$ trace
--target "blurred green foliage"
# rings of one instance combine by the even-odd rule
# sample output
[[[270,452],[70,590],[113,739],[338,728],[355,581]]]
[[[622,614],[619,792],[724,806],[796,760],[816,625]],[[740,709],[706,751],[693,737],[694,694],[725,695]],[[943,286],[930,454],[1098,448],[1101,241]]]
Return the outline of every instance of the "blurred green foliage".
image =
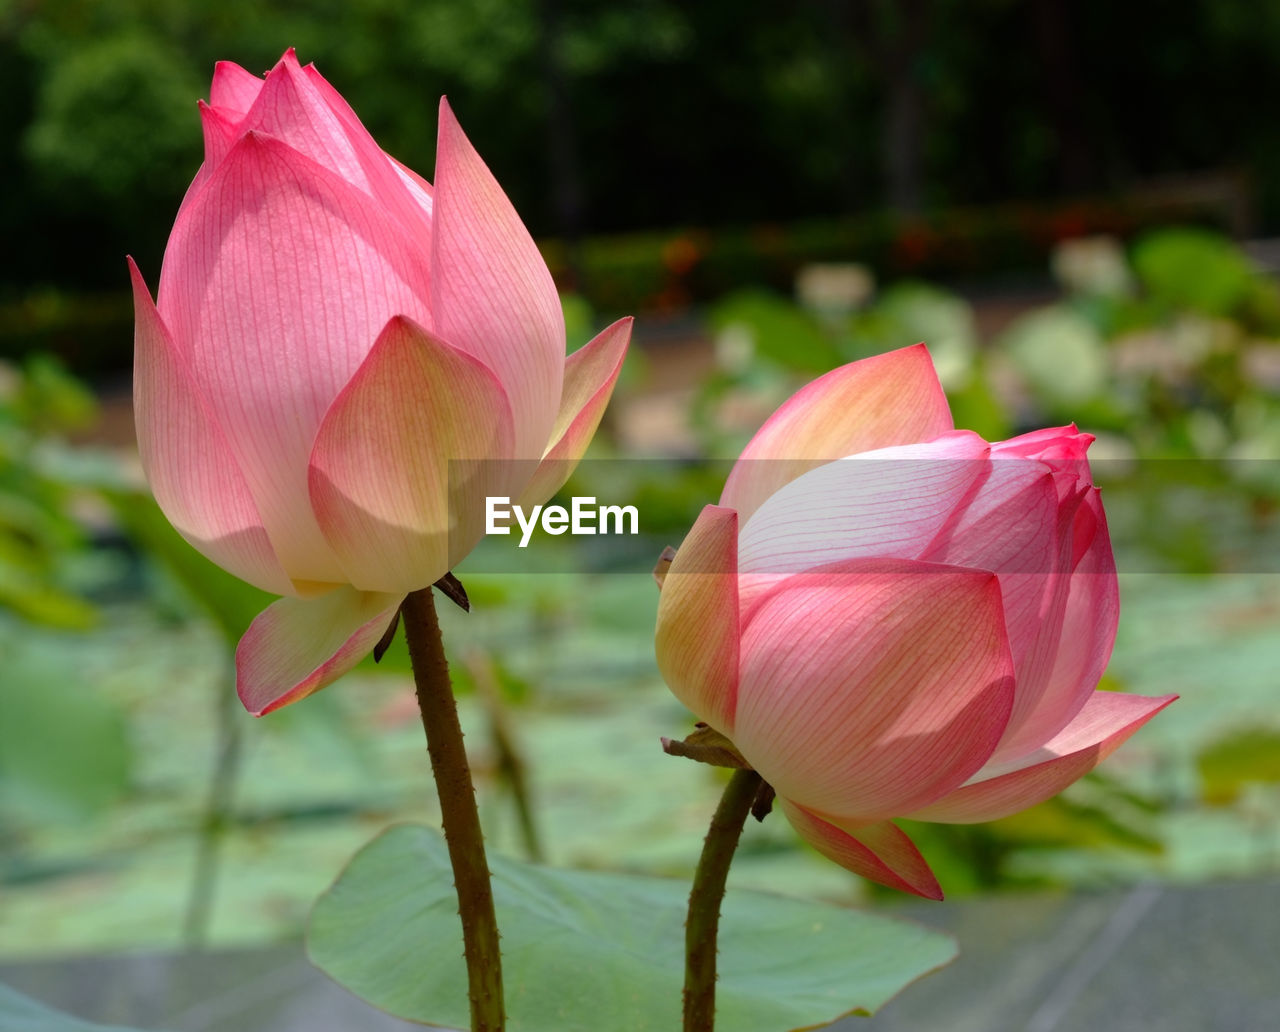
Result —
[[[0,815],[26,826],[43,822],[77,822],[97,813],[126,794],[132,757],[125,713],[86,685],[70,651],[31,652],[19,645],[26,624],[42,625],[60,632],[60,641],[75,646],[74,632],[94,626],[100,614],[76,584],[75,562],[89,551],[88,535],[74,508],[79,490],[65,474],[66,433],[83,429],[94,421],[96,404],[89,391],[49,357],[34,356],[21,368],[0,364],[0,668]]]
[[[885,0],[846,6],[810,0],[786,7],[642,0],[604,6],[584,0],[358,0],[295,0],[267,6],[245,0],[46,0],[0,6],[0,223],[7,238],[25,241],[20,253],[0,257],[0,283],[101,289],[121,282],[120,255],[132,251],[144,270],[155,270],[175,207],[198,162],[201,136],[195,110],[215,61],[228,58],[261,73],[292,45],[341,89],[389,152],[428,175],[434,158],[434,103],[446,93],[537,236],[562,236],[686,225],[726,226],[811,220],[786,240],[734,246],[709,263],[707,295],[745,281],[734,254],[791,249],[811,257],[840,257],[813,246],[825,236],[850,256],[920,272],[985,264],[1034,259],[1050,241],[1081,232],[1132,228],[1121,204],[1099,221],[1085,204],[1038,220],[1034,207],[1010,207],[993,217],[971,212],[830,231],[832,217],[881,212],[899,203],[905,174],[923,211],[1066,194],[1104,199],[1152,176],[1223,169],[1251,169],[1265,219],[1280,214],[1280,159],[1270,122],[1254,100],[1278,85],[1269,58],[1280,32],[1280,5],[1194,0],[1157,19],[1098,1],[1033,5],[945,0],[907,7]],[[885,159],[903,132],[915,136],[905,173]],[[915,123],[895,123],[895,102],[915,97]],[[1219,225],[1251,190],[1244,184],[1239,197],[1215,204]],[[1222,111],[1231,112],[1232,133],[1219,132]],[[1044,12],[1064,23],[1046,33]]]
[[[7,609],[24,618],[61,627],[85,627],[94,620],[94,610],[67,585],[66,556],[86,545],[83,528],[69,510],[73,489],[51,469],[60,437],[71,430],[82,429],[94,419],[95,403],[91,394],[53,359],[35,355],[20,369],[0,363],[0,611]]]
[[[95,815],[122,799],[128,789],[133,757],[126,712],[84,682],[84,675],[71,653],[25,651],[8,659],[0,692],[0,814],[27,827],[50,823],[77,823]]]
[[[694,419],[708,449],[726,439],[723,401],[736,393],[763,393],[765,413],[804,379],[839,363],[925,340],[950,397],[958,424],[996,440],[1019,428],[1074,422],[1107,439],[1094,450],[1109,459],[1214,460],[1225,487],[1264,509],[1280,499],[1280,485],[1273,462],[1280,457],[1280,284],[1263,274],[1228,239],[1193,227],[1157,230],[1138,238],[1129,256],[1115,239],[1100,237],[1074,239],[1060,244],[1053,261],[1064,292],[1061,299],[1024,313],[989,341],[979,341],[972,306],[961,297],[935,286],[905,280],[875,293],[870,270],[860,266],[816,265],[800,270],[796,300],[758,290],[733,293],[710,308],[707,321],[717,340],[718,370],[704,383]]]
[[[1256,727],[1245,729],[1222,738],[1203,750],[1197,758],[1204,800],[1215,805],[1229,805],[1238,801],[1243,791],[1250,785],[1280,785],[1280,729]]]

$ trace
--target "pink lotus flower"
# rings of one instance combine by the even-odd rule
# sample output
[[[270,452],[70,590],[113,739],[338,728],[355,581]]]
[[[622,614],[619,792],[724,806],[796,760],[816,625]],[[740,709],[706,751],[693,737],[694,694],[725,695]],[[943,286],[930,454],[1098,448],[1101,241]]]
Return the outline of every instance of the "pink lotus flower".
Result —
[[[549,271],[510,203],[442,100],[434,187],[381,150],[337,91],[289,51],[263,80],[226,61],[217,65],[203,119],[206,159],[186,194],[166,249],[156,304],[131,262],[136,307],[135,406],[141,458],[160,507],[186,539],[211,560],[254,585],[284,597],[255,619],[237,650],[238,690],[247,708],[258,715],[307,695],[340,676],[371,650],[405,595],[443,577],[483,536],[483,496],[504,493],[525,504],[543,501],[558,488],[591,439],[615,383],[629,339],[630,319],[611,326],[566,361],[563,316]],[[465,477],[449,460],[528,460],[470,463]]]
[[[697,716],[730,738],[744,758],[776,789],[781,807],[802,837],[828,857],[866,878],[927,897],[942,898],[938,881],[894,817],[962,823],[993,820],[1048,799],[1091,769],[1175,696],[1151,698],[1095,690],[1111,653],[1118,617],[1118,584],[1103,509],[1084,454],[1092,438],[1071,427],[1043,430],[995,444],[954,428],[946,400],[923,344],[841,367],[800,390],[765,423],[732,469],[719,505],[706,506],[666,573],[658,615],[656,656],[670,688]]]

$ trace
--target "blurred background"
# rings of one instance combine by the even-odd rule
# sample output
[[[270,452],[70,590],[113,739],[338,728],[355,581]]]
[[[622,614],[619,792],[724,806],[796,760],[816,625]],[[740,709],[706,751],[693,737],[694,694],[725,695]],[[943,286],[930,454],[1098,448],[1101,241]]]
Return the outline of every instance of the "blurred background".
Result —
[[[593,453],[566,491],[639,506],[648,542],[677,544],[725,471],[688,460],[730,457],[796,386],[844,361],[926,340],[961,425],[992,439],[1069,420],[1092,432],[1124,580],[1121,634],[1104,687],[1183,698],[1064,797],[992,826],[911,828],[947,890],[965,948],[996,960],[1025,939],[1058,945],[1049,967],[1070,971],[1121,914],[1164,914],[1149,887],[1214,912],[1196,941],[1240,941],[1280,870],[1280,287],[1280,139],[1267,98],[1280,92],[1280,2],[1183,0],[1152,10],[1089,0],[806,0],[791,5],[653,0],[298,0],[269,8],[248,0],[0,0],[0,459],[0,979],[89,1018],[173,1029],[381,1028],[373,1014],[296,1010],[310,971],[296,954],[310,904],[361,844],[393,821],[437,819],[404,654],[259,722],[235,702],[230,650],[267,598],[215,570],[170,532],[140,482],[129,405],[133,323],[123,256],[131,253],[154,286],[174,211],[201,158],[197,101],[220,58],[262,73],[291,45],[344,94],[385,149],[429,177],[442,93],[534,232],[563,292],[571,349],[619,314],[637,315],[635,346]],[[567,865],[688,876],[720,784],[718,771],[664,757],[656,739],[686,732],[689,716],[663,689],[652,660],[653,553],[546,554],[539,573],[466,575],[475,611],[443,615],[494,847]],[[783,820],[750,828],[732,875],[736,883],[881,907],[901,904],[800,847]],[[1072,984],[1026,980],[1010,1027],[1067,1028],[1084,1021]],[[1234,986],[1238,1029],[1254,1029],[1246,1002],[1275,990]],[[204,957],[218,957],[231,989],[215,997]]]

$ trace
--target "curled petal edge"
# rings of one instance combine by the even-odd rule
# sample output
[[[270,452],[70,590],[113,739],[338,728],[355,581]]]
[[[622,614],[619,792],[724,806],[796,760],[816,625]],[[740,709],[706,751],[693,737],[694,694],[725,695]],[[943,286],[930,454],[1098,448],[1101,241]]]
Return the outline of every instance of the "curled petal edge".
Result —
[[[882,885],[933,900],[942,900],[944,896],[935,876],[910,838],[891,821],[881,821],[847,830],[783,798],[778,798],[780,807],[801,837],[825,857],[856,874]]]
[[[1075,719],[1046,745],[1000,770],[979,773],[969,783],[908,815],[912,819],[946,823],[978,823],[1002,818],[1037,804],[1057,794],[1099,764],[1152,717],[1179,697],[1175,695],[1148,697],[1096,690]]]
[[[308,600],[284,598],[267,607],[243,634],[236,651],[237,692],[247,711],[259,717],[308,696],[340,678],[374,649],[402,601],[402,596],[362,592],[345,585],[320,598]]]

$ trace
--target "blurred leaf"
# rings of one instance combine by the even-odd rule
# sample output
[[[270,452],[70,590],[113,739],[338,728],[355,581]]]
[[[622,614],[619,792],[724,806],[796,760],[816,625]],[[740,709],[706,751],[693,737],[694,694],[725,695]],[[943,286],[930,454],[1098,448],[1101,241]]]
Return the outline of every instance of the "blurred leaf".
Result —
[[[572,293],[560,294],[560,301],[564,317],[566,334],[566,353],[571,354],[587,343],[594,335],[595,316],[590,302],[580,294]]]
[[[1059,796],[1019,813],[992,823],[989,827],[994,834],[1006,837],[1019,848],[1030,849],[1085,848],[1124,848],[1157,855],[1164,849],[1160,840],[1116,814],[1108,804],[1090,805]]]
[[[16,419],[36,434],[82,429],[90,425],[97,415],[97,403],[91,391],[67,371],[61,360],[51,355],[38,353],[29,357],[24,364],[21,386],[13,400]]]
[[[65,628],[85,628],[97,618],[94,608],[71,592],[63,581],[67,557],[85,546],[85,534],[69,509],[73,484],[63,474],[61,457],[67,449],[56,440],[57,433],[82,427],[94,417],[94,399],[55,359],[38,354],[28,359],[21,373],[0,363],[0,606],[30,622]]]
[[[1189,308],[1209,315],[1225,316],[1234,312],[1251,293],[1257,274],[1244,254],[1226,238],[1206,230],[1194,228],[1176,228],[1154,232],[1142,238],[1134,248],[1133,262],[1141,283],[1157,303],[1174,310]]]
[[[60,652],[55,656],[47,650],[11,657],[0,685],[0,798],[7,807],[34,818],[54,818],[74,821],[91,815],[119,799],[128,787],[132,758],[124,713],[77,677],[74,664]]]
[[[988,441],[996,441],[1008,438],[1013,433],[1013,426],[1008,412],[991,387],[980,358],[974,357],[973,373],[961,387],[948,390],[947,395],[955,425],[959,428],[973,430]]]
[[[1123,851],[1151,856],[1164,854],[1164,842],[1156,831],[1163,808],[1156,801],[1135,792],[1113,778],[1094,771],[1062,794],[1009,817],[977,825],[953,825],[903,821],[903,826],[922,851],[951,897],[1009,888],[1055,884],[1056,879],[1041,872],[1035,864],[1023,864],[1023,874],[1015,873],[1015,863],[1021,854],[1035,853],[1037,857],[1060,851]]]
[[[971,382],[977,342],[976,326],[971,305],[962,298],[946,290],[926,283],[907,281],[890,286],[879,299],[865,322],[863,330],[873,329],[876,339],[875,347],[866,353],[877,353],[924,342],[928,347],[940,380],[948,390],[962,388]]]
[[[678,1027],[683,971],[683,931],[688,887],[680,881],[551,869],[522,864],[497,855],[490,857],[504,952],[504,981],[511,1022],[527,1032],[598,1032],[605,1014],[610,1032],[654,1032]],[[821,1028],[848,1013],[874,1011],[908,983],[951,960],[956,949],[949,937],[918,925],[807,901],[729,890],[721,923],[717,1014],[724,1028],[745,1032]],[[431,829],[405,825],[389,829],[362,850],[313,910],[307,945],[312,961],[347,988],[387,1011],[410,1020],[465,1029],[468,1018],[461,936],[448,858],[442,837]]]
[[[1213,743],[1198,754],[1197,763],[1202,785],[1202,799],[1211,805],[1229,805],[1236,802],[1245,786],[1258,783],[1273,784],[1280,783],[1280,730],[1261,728],[1250,728],[1232,734]]]
[[[138,1032],[118,1026],[108,1026],[87,1022],[68,1014],[56,1011],[4,984],[0,984],[0,1028],[7,1032]]]
[[[213,618],[231,644],[235,644],[257,614],[274,600],[273,596],[242,581],[213,564],[183,539],[173,528],[150,496],[141,493],[109,491],[107,497],[122,527],[142,550],[160,562]]]
[[[757,356],[771,361],[789,370],[808,373],[823,373],[841,364],[842,358],[835,345],[811,315],[792,302],[762,289],[746,289],[733,292],[716,303],[710,311],[710,321],[716,331],[722,333],[733,328],[743,330],[748,335]]]
[[[203,85],[172,43],[139,27],[111,33],[59,50],[41,84],[34,117],[24,141],[27,153],[44,181],[85,206],[106,200],[141,215],[157,196],[168,197],[180,170],[195,167],[200,136],[191,114],[191,98],[202,96]]]
[[[86,629],[96,622],[98,614],[93,606],[76,596],[61,590],[30,569],[28,565],[16,562],[7,554],[4,540],[0,538],[0,609],[8,609],[30,622],[63,629]]]
[[[1108,374],[1105,344],[1093,326],[1078,314],[1067,308],[1053,305],[1017,320],[1001,337],[997,345],[1005,350],[1040,401],[1051,409],[1090,400],[1102,394],[1107,388]]]

